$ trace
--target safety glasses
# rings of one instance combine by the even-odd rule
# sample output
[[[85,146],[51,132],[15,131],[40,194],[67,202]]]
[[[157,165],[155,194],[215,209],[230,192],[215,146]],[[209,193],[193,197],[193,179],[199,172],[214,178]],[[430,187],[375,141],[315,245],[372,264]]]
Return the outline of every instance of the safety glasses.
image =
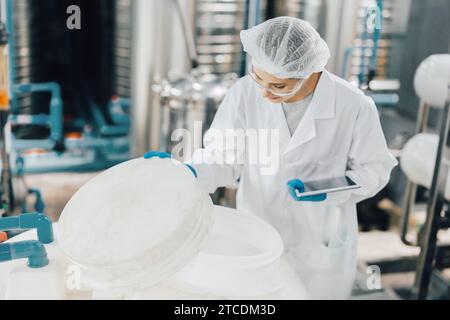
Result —
[[[296,83],[292,89],[281,88],[271,87],[266,87],[261,84],[261,80],[254,71],[253,67],[250,63],[249,67],[248,72],[251,77],[260,88],[269,92],[274,95],[278,97],[286,97],[291,96],[298,92],[302,87],[306,79],[307,78],[299,79]]]

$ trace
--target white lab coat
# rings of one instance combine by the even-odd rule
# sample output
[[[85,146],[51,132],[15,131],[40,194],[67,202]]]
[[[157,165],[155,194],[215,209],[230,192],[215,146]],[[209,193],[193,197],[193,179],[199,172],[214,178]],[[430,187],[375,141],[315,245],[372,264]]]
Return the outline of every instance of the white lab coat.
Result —
[[[274,174],[261,174],[261,164],[254,164],[247,160],[237,161],[248,153],[248,145],[236,144],[235,151],[205,140],[205,148],[194,152],[193,164],[198,174],[198,181],[210,192],[221,186],[230,186],[238,180],[237,207],[257,215],[275,227],[283,238],[285,249],[285,255],[309,290],[312,297],[318,299],[347,299],[350,295],[356,271],[357,219],[355,203],[373,196],[387,184],[392,170],[398,163],[388,150],[375,105],[372,100],[347,82],[324,70],[321,76],[312,100],[304,117],[291,138],[281,104],[272,104],[263,98],[260,90],[249,76],[242,78],[229,90],[214,119],[211,129],[222,131],[233,129],[279,129],[279,170]],[[363,187],[358,190],[331,194],[325,202],[297,202],[288,195],[287,181],[298,178],[304,181],[342,175],[346,174]],[[237,163],[219,163],[227,155]]]

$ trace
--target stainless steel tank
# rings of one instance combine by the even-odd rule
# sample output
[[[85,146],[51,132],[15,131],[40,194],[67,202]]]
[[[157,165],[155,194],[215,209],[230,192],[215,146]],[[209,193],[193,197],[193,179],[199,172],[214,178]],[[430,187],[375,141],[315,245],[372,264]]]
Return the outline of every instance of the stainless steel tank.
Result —
[[[209,67],[211,72],[218,73],[239,72],[241,67],[242,57],[242,50],[239,33],[244,27],[246,18],[246,0],[232,0],[228,1],[208,0],[196,0],[195,39],[198,55],[198,61],[200,66],[205,66]]]
[[[39,22],[42,15],[37,9],[37,2],[29,0],[17,0],[12,2],[14,15],[14,39],[15,43],[14,52],[15,55],[14,60],[15,67],[14,82],[17,84],[43,81],[47,72],[44,64],[42,63],[45,53],[42,49],[43,44],[47,41],[45,30],[39,26]],[[39,94],[30,93],[20,96],[17,100],[17,107],[20,113],[25,114],[31,114],[45,111],[48,98]]]
[[[201,147],[203,133],[210,127],[217,109],[231,85],[236,81],[237,75],[233,73],[222,75],[217,75],[203,72],[195,68],[190,74],[170,79],[164,79],[158,82],[153,85],[153,92],[157,101],[159,101],[161,108],[161,117],[160,121],[161,127],[161,138],[160,143],[161,149],[171,152],[175,145],[180,144],[179,137],[173,137],[174,130],[184,129],[186,133],[190,134],[183,143],[190,142],[190,152],[195,147]]]
[[[197,0],[195,4],[195,39],[198,55],[199,65],[203,67],[209,67],[211,72],[222,74],[232,72],[241,73],[243,69],[243,61],[245,57],[242,53],[242,48],[240,40],[240,31],[248,27],[251,23],[249,18],[256,18],[256,23],[263,22],[266,18],[266,8],[267,0],[259,0],[257,11],[251,13],[251,1],[245,0]],[[248,18],[250,13],[257,17]]]
[[[131,50],[132,32],[132,0],[115,0],[114,32],[113,36],[114,42],[114,52],[112,69],[114,70],[114,79],[113,90],[115,94],[125,98],[130,98],[131,94],[130,84],[131,74],[131,62],[132,54]]]
[[[315,28],[320,32],[323,25],[322,19],[324,18],[324,8],[325,0],[277,0],[275,7],[275,15],[279,16],[283,15],[301,18],[309,22]]]

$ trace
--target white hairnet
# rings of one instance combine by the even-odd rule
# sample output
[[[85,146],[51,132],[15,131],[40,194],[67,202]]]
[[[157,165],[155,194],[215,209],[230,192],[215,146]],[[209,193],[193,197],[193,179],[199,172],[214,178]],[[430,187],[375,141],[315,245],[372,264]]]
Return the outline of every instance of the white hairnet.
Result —
[[[266,21],[250,29],[241,31],[240,35],[244,50],[252,57],[252,61],[254,65],[279,78],[303,78],[308,76],[315,72],[323,71],[330,57],[330,52],[328,46],[315,29],[307,22],[298,18],[288,17],[278,17]]]

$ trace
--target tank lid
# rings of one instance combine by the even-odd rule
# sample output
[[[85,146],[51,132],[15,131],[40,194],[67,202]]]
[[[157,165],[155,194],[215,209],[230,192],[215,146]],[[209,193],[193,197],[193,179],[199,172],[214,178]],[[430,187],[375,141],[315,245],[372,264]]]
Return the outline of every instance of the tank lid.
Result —
[[[103,172],[87,183],[73,196],[64,209],[58,223],[57,234],[61,248],[70,260],[81,268],[83,285],[94,289],[132,286],[141,283],[145,278],[145,284],[151,286],[169,277],[186,265],[195,254],[212,223],[213,215],[213,206],[209,195],[199,187],[195,178],[187,167],[175,160],[154,158],[150,159],[141,158],[127,161]]]

